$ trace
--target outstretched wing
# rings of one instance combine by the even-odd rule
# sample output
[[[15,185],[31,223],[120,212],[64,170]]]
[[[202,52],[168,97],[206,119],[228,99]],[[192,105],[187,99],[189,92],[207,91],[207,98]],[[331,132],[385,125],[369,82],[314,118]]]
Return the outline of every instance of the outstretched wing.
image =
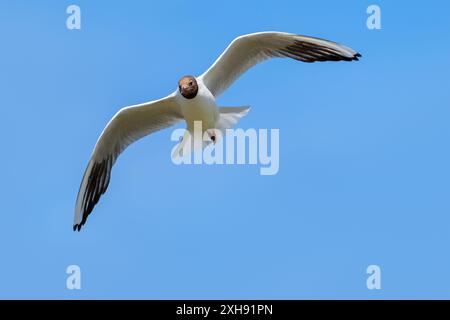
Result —
[[[357,60],[361,55],[353,50],[337,43],[322,39],[281,32],[261,32],[241,36],[235,39],[208,70],[200,76],[204,83],[215,97],[219,96],[226,89],[243,73],[250,68],[258,63],[271,58],[280,57],[292,58],[304,62],[329,61],[348,61]]]
[[[174,94],[165,98],[138,105],[127,107],[122,109],[112,118],[103,131],[97,142],[83,177],[76,202],[74,222],[74,230],[80,230],[85,223],[87,218],[99,200],[100,196],[106,191],[110,180],[112,166],[122,151],[133,142],[151,133],[173,125],[183,119],[178,106],[175,101]]]

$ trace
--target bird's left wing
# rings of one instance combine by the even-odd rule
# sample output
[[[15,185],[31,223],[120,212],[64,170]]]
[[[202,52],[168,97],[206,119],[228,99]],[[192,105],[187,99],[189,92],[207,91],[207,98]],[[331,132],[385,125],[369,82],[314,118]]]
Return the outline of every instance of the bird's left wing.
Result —
[[[200,76],[204,83],[215,97],[219,96],[222,92],[228,88],[240,75],[253,66],[258,63],[271,58],[280,57],[290,58],[305,62],[328,61],[347,61],[358,60],[360,54],[350,48],[334,42],[322,39],[287,33],[279,32],[260,32],[241,36],[235,39],[207,71]]]
[[[122,109],[112,118],[103,131],[96,144],[90,160],[82,180],[76,202],[74,222],[73,229],[79,231],[101,196],[107,189],[110,179],[112,166],[122,151],[133,142],[151,133],[173,125],[183,119],[178,105],[175,100],[174,93],[166,98],[146,103],[128,107]]]

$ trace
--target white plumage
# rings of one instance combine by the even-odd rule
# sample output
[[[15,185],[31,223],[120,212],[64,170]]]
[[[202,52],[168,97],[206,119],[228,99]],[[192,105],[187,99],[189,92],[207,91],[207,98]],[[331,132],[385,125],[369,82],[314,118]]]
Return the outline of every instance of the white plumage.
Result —
[[[192,131],[194,121],[202,121],[203,130],[216,128],[221,129],[230,128],[236,124],[238,120],[247,114],[248,108],[235,108],[225,107],[219,108],[216,104],[216,98],[222,93],[243,73],[256,64],[268,59],[278,57],[286,57],[305,62],[328,61],[349,61],[358,60],[359,54],[353,50],[337,43],[321,39],[286,33],[276,32],[262,32],[237,37],[207,71],[197,78],[191,77],[182,78],[179,83],[179,89],[162,99],[124,108],[119,111],[111,120],[101,134],[96,144],[81,183],[75,206],[74,229],[79,231],[101,196],[107,189],[111,176],[111,169],[119,155],[128,145],[141,138],[154,132],[171,126],[182,120],[186,121],[187,131]]]

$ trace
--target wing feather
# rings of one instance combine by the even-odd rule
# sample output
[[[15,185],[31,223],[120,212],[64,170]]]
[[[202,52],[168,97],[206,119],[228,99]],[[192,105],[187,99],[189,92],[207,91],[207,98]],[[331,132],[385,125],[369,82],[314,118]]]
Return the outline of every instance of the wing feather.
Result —
[[[208,70],[200,76],[204,83],[216,98],[226,89],[243,73],[250,68],[258,63],[268,59],[277,57],[290,58],[300,61],[310,63],[318,61],[352,61],[357,60],[361,55],[355,51],[347,47],[334,42],[322,39],[287,33],[277,32],[260,32],[241,36],[235,39]]]
[[[95,147],[82,180],[76,202],[74,222],[73,229],[79,231],[98,202],[102,194],[106,193],[110,180],[112,167],[120,154],[133,142],[145,136],[154,132],[173,125],[183,119],[178,106],[175,101],[173,94],[165,98],[138,105],[127,107],[122,109],[112,118],[103,131],[98,140]]]

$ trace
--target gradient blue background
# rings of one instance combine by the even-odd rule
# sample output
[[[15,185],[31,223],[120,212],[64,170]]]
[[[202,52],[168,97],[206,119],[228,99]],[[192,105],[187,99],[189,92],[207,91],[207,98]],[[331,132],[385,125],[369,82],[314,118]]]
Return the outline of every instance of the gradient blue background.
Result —
[[[418,4],[408,1],[376,1],[382,8],[382,31],[366,29],[366,9],[373,1],[259,1],[253,4],[242,1],[211,2],[83,1],[0,1],[0,86],[2,153],[1,159],[0,298],[289,298],[450,298],[450,149],[450,95],[449,84],[450,28],[448,20],[450,5],[443,0]],[[267,30],[278,30],[327,38],[349,45],[364,54],[361,62],[304,64],[282,58],[259,65],[244,75],[218,102],[223,105],[252,105],[252,112],[239,124],[243,128],[280,128],[280,173],[274,177],[260,176],[257,166],[174,166],[170,160],[170,130],[162,131],[131,146],[117,161],[109,188],[81,233],[72,232],[73,209],[80,181],[96,139],[111,116],[123,106],[159,98],[175,90],[178,78],[185,74],[199,75],[212,63],[233,38],[241,34]],[[82,269],[82,291],[66,290],[66,266],[77,263]],[[373,263],[382,268],[382,290],[372,292],[366,288],[366,268]],[[66,30],[66,7],[74,2],[82,9],[82,30]]]

